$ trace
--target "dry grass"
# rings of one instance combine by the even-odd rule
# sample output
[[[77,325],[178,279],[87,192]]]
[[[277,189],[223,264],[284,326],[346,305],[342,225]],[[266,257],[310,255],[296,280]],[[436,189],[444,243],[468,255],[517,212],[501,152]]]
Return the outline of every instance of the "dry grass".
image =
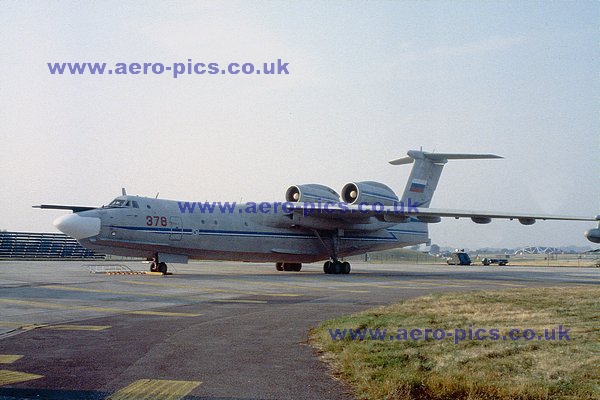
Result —
[[[311,340],[337,374],[352,385],[358,398],[369,399],[600,399],[600,289],[596,287],[564,287],[472,292],[459,294],[446,294],[423,297],[349,316],[328,321],[311,332]],[[384,341],[367,339],[363,341],[332,340],[328,329],[386,328],[394,337],[398,328],[442,329],[499,328],[502,335],[507,335],[510,328],[535,329],[536,335],[546,328],[556,328],[559,324],[569,329],[570,341],[506,340],[464,340],[455,345],[453,339],[418,341]]]

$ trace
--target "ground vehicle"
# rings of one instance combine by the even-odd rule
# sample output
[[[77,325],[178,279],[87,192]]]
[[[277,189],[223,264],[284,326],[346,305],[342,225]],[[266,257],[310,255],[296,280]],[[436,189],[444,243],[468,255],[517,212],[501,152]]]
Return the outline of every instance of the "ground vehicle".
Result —
[[[500,266],[503,266],[508,264],[509,260],[505,258],[483,258],[482,260],[482,264],[488,266],[492,264],[496,264]]]
[[[448,257],[447,262],[448,265],[471,265],[472,262],[469,256],[466,252],[462,251],[455,251]]]

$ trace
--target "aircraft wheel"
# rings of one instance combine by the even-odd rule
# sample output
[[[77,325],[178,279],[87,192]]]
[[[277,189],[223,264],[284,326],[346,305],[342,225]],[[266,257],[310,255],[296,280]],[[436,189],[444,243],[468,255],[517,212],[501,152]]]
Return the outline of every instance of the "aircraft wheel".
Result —
[[[282,271],[284,270],[283,265],[283,263],[279,262],[277,263],[276,264],[276,270],[278,271]]]
[[[346,262],[343,262],[342,265],[342,273],[345,274],[349,274],[351,269],[350,263]]]
[[[323,269],[325,274],[331,274],[331,262],[329,261],[325,261]]]
[[[342,263],[338,261],[334,261],[333,264],[333,273],[336,274],[340,274],[342,271]]]
[[[158,267],[157,263],[153,261],[152,263],[151,261],[150,267],[150,271],[152,272],[156,272],[158,271]]]
[[[158,265],[158,272],[160,272],[164,274],[166,274],[168,269],[167,264],[163,262],[160,262]]]
[[[295,263],[293,269],[293,271],[298,272],[300,272],[302,267],[302,264],[300,263]]]

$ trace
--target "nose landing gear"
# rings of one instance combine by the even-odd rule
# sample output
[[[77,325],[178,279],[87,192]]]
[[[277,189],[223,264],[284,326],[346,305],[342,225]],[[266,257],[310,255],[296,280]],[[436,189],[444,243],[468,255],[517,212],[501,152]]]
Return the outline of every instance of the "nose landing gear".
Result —
[[[161,273],[166,276],[168,269],[168,265],[164,262],[160,262],[158,256],[158,254],[155,254],[150,265],[150,271],[153,272],[157,272]]]

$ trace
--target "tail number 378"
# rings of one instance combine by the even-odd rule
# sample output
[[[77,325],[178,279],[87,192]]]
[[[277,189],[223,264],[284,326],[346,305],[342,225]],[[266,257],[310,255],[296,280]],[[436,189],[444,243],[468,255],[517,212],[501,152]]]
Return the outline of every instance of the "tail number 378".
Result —
[[[146,225],[149,226],[163,226],[163,227],[167,226],[167,218],[163,216],[164,217],[154,216],[146,216]]]

